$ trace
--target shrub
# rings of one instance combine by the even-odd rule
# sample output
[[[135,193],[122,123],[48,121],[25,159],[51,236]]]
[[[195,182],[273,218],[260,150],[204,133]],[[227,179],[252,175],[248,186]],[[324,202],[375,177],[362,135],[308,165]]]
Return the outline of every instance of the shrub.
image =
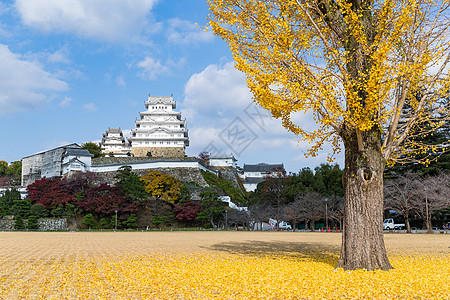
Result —
[[[36,215],[30,215],[28,219],[27,226],[28,229],[34,230],[38,229],[38,217],[37,219]]]
[[[22,230],[25,229],[23,220],[21,216],[19,215],[15,218],[15,222],[14,229],[18,230]]]

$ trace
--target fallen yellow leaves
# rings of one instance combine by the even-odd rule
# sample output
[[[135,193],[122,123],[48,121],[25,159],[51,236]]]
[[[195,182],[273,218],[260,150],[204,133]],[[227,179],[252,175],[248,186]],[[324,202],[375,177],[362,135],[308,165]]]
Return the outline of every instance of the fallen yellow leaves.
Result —
[[[450,258],[444,255],[406,256],[391,257],[391,261],[395,269],[387,272],[382,271],[368,272],[363,270],[350,272],[334,269],[338,256],[307,255],[302,257],[275,255],[262,256],[221,253],[210,251],[188,253],[160,253],[123,255],[119,257],[91,257],[70,261],[51,260],[39,265],[34,261],[24,261],[18,265],[13,266],[2,257],[0,261],[0,299],[24,298],[29,299],[215,299],[447,299],[450,293],[448,275],[450,271]]]

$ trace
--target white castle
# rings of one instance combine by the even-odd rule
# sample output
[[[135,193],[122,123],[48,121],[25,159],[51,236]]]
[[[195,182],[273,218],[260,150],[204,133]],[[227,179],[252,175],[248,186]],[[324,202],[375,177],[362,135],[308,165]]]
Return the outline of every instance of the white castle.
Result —
[[[107,155],[112,155],[116,157],[123,157],[131,154],[131,146],[126,142],[122,132],[119,127],[118,129],[114,128],[109,128],[103,135],[101,143],[102,152]]]
[[[147,156],[156,157],[185,157],[185,149],[189,144],[188,131],[186,127],[186,120],[181,118],[181,113],[174,111],[176,104],[172,95],[167,97],[153,96],[148,95],[148,99],[145,103],[146,111],[140,112],[140,119],[136,119],[135,123],[135,127],[131,132],[131,137],[128,138],[129,144],[126,144],[121,129],[109,129],[103,136],[101,145],[105,154],[111,153],[115,156],[119,156],[132,155],[136,157],[143,157]]]

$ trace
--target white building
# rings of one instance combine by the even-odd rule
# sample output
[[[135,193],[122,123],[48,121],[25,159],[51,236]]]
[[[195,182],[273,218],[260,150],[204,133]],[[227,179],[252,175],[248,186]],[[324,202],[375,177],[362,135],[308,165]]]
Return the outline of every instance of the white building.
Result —
[[[233,154],[229,153],[231,154],[215,155],[211,155],[209,158],[209,166],[214,167],[231,167],[236,168],[236,161],[237,161],[233,155]]]
[[[122,132],[119,127],[118,129],[114,128],[109,128],[103,135],[102,140],[100,144],[102,151],[106,156],[111,155],[115,157],[122,157],[131,155],[131,148],[129,144],[125,142],[125,139]]]
[[[181,113],[173,110],[176,108],[176,103],[173,99],[173,96],[165,97],[159,97],[149,95],[145,105],[148,111],[140,112],[140,119],[136,119],[135,123],[135,127],[130,138],[128,138],[131,145],[131,153],[137,157],[142,157],[151,155],[153,157],[181,157],[185,156],[185,149],[189,144],[188,131],[186,127],[186,120],[181,119]]]
[[[261,164],[254,165],[244,164],[243,173],[243,182],[244,188],[248,191],[252,191],[256,190],[258,183],[263,182],[267,176],[285,169],[283,164],[271,164],[259,163]]]
[[[80,171],[82,172],[89,171],[91,166],[91,159],[93,156],[89,151],[74,143],[58,147],[50,150],[44,151],[22,158],[22,186],[27,186],[35,181],[44,177],[49,178],[59,178],[71,171]]]

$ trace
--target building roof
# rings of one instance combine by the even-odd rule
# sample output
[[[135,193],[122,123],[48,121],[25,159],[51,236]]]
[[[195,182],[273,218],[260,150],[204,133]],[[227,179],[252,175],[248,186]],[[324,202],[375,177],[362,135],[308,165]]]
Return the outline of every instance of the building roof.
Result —
[[[64,155],[80,156],[84,156],[93,157],[94,155],[90,153],[87,149],[80,149],[68,148],[65,153]]]
[[[254,165],[244,164],[244,169],[243,167],[244,172],[270,172],[274,171],[274,169],[280,168],[284,169],[284,165],[282,164],[271,164],[259,163],[261,164]]]
[[[257,184],[261,182],[265,181],[265,179],[261,177],[246,177],[244,181],[243,180],[243,184]]]
[[[232,153],[228,154],[223,154],[211,155],[210,154],[209,159],[230,159],[230,157],[233,161],[237,161],[237,160],[233,155]]]
[[[62,148],[81,148],[81,146],[76,143],[71,143],[73,144],[69,144],[61,146],[55,148],[42,151],[39,152],[34,154],[23,157],[22,159],[31,157],[39,154],[43,154],[47,152]]]
[[[107,128],[109,129],[105,132],[114,133],[122,133],[121,129],[119,128]]]

